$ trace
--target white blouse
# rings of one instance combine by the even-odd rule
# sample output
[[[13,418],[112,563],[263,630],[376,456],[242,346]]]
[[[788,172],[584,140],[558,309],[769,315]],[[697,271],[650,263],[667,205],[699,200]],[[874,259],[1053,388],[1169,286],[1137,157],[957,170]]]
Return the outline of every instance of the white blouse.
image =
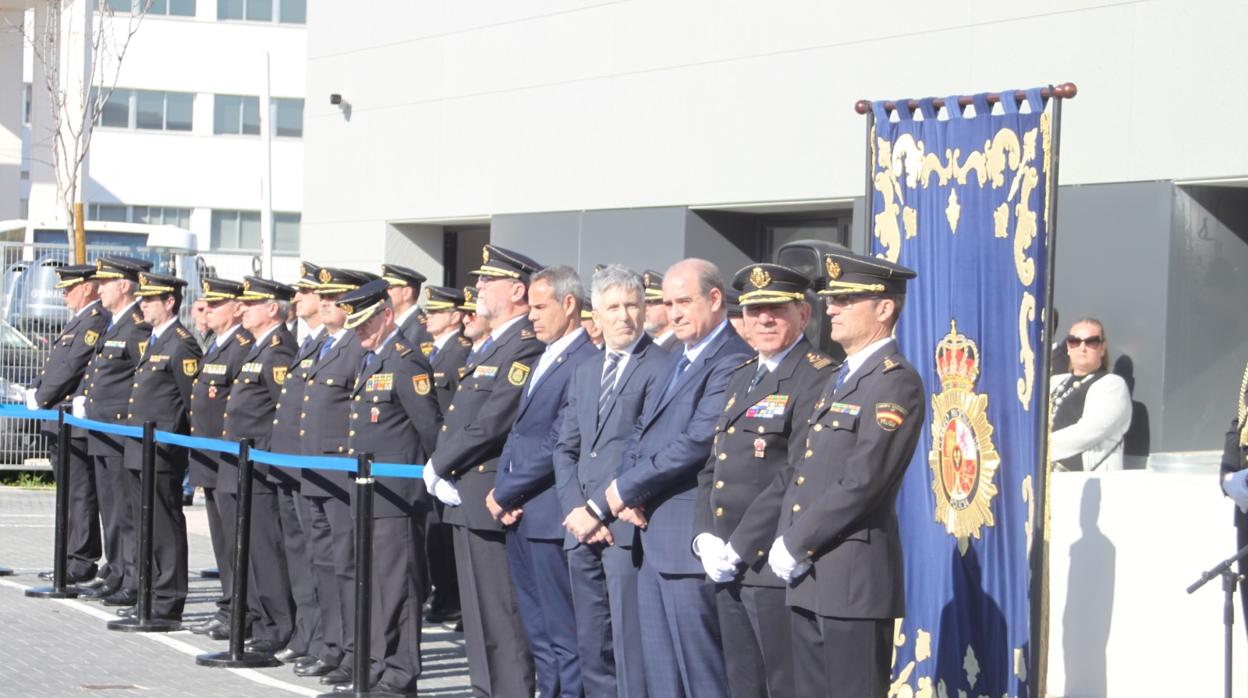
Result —
[[[1111,373],[1097,380],[1088,389],[1081,418],[1075,423],[1052,432],[1049,455],[1051,461],[1055,462],[1081,453],[1084,470],[1121,470],[1123,466],[1123,438],[1130,425],[1132,413],[1132,403],[1126,383],[1120,376]],[[1050,377],[1050,398],[1072,374],[1064,373]]]

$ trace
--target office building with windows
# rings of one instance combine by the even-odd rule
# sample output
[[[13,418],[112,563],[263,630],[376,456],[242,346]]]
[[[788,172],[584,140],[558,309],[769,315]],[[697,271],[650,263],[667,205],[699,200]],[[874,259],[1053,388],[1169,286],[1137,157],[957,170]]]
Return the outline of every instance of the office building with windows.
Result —
[[[153,0],[141,18],[118,71],[104,68],[105,79],[116,77],[115,86],[102,109],[91,141],[83,195],[88,220],[176,225],[193,232],[207,262],[214,264],[214,252],[259,253],[265,178],[270,161],[261,122],[271,130],[271,200],[275,255],[293,259],[299,252],[302,203],[306,0]],[[13,31],[0,38],[2,105],[12,104],[6,95],[14,94],[21,111],[0,106],[0,219],[21,217],[42,228],[64,227],[52,169],[44,65]],[[102,0],[93,17],[95,28],[121,37],[136,19],[135,10],[148,0]],[[15,21],[35,37],[45,25],[47,3],[0,0],[0,26]],[[4,161],[4,132],[21,134],[21,157],[16,179]],[[67,4],[60,19],[63,28],[87,15],[91,7],[81,0]],[[259,109],[268,79],[270,119],[261,120]],[[294,265],[284,260],[276,269]]]

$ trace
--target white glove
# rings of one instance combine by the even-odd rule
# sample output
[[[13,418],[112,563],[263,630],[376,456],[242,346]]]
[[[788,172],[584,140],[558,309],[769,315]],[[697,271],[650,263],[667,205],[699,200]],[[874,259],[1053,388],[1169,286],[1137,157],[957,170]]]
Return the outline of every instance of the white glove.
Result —
[[[456,487],[447,480],[439,478],[436,482],[433,493],[438,499],[448,506],[459,506],[462,502],[460,496]]]
[[[432,494],[435,488],[436,482],[440,479],[436,473],[432,462],[427,462],[423,468],[422,473],[422,479],[426,486],[427,490]]]
[[[773,542],[768,555],[768,563],[774,573],[784,581],[791,582],[806,572],[810,567],[810,561],[799,562],[791,555],[785,545],[782,536]]]
[[[25,400],[27,409],[36,410],[41,409],[35,396],[36,392],[36,388],[28,388],[26,391]]]
[[[86,419],[85,409],[86,397],[81,395],[73,398],[71,405],[72,405],[71,409],[72,415],[80,419]]]
[[[1223,482],[1223,488],[1226,494],[1233,499],[1242,511],[1248,512],[1248,470],[1241,470],[1230,475]]]
[[[712,534],[708,533],[703,533],[694,538],[693,545],[695,554],[699,556],[705,572],[708,578],[715,583],[725,583],[735,578],[737,574],[737,565],[741,558],[732,551],[731,546]]]

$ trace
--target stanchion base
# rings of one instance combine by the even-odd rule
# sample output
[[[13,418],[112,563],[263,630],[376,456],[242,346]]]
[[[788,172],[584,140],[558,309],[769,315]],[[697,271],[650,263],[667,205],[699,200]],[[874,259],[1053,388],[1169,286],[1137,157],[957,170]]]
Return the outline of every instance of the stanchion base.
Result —
[[[0,567],[0,576],[9,576],[14,574],[13,570],[8,568]]]
[[[183,629],[180,621],[161,619],[149,619],[145,623],[136,618],[124,618],[114,621],[107,622],[107,629],[123,632],[147,633],[166,632],[173,632]]]
[[[79,591],[73,587],[68,587],[58,592],[54,587],[46,586],[44,587],[31,588],[25,590],[25,596],[33,598],[62,599],[72,599],[79,597]]]
[[[404,698],[404,694],[396,693],[373,689],[374,690],[356,691],[348,693],[334,692],[324,693],[317,696],[317,698]]]
[[[217,568],[206,568],[199,571],[199,577],[206,579],[220,579],[220,573]]]
[[[227,651],[197,655],[196,660],[197,665],[208,667],[231,668],[260,668],[281,666],[282,662],[276,659],[272,655],[252,652],[244,652],[239,655],[234,655]]]

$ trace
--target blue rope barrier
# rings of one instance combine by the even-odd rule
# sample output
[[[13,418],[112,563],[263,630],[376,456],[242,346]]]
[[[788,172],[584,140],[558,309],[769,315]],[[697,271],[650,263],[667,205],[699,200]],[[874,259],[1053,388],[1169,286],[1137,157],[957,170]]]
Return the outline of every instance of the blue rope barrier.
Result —
[[[276,453],[260,450],[250,450],[252,462],[291,468],[354,472],[356,468],[356,459],[334,456],[306,456]],[[239,443],[225,440],[191,436],[163,431],[156,431],[156,442],[199,450],[239,455]],[[65,423],[91,431],[141,439],[144,434],[141,426],[122,425],[80,418],[66,412]],[[372,467],[373,475],[379,477],[422,478],[424,465],[388,463],[374,463]],[[54,410],[32,410],[22,405],[0,404],[0,418],[47,420],[57,421],[60,413]]]

